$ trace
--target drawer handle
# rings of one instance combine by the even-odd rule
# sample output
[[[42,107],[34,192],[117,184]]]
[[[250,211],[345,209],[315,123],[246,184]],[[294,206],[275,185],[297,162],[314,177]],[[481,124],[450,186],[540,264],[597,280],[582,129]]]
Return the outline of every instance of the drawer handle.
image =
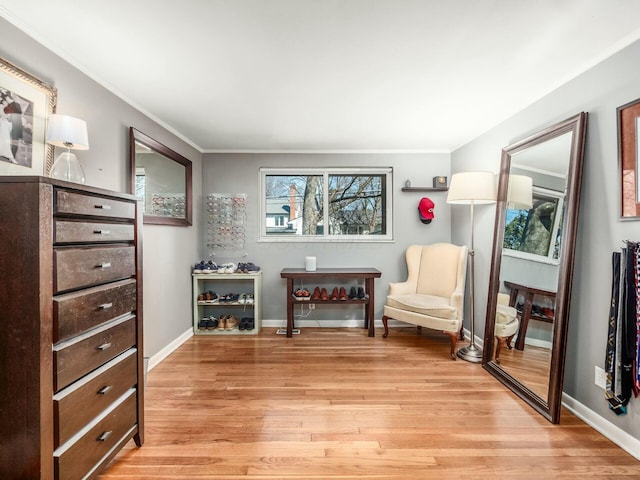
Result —
[[[94,206],[96,207],[94,208],[106,210],[111,210],[111,205],[101,204],[99,204]]]
[[[97,349],[102,351],[106,350],[112,346],[113,345],[109,342],[100,345],[96,347]]]
[[[104,395],[112,389],[112,386],[108,385],[106,386],[105,386],[98,391],[97,394],[102,395]]]
[[[105,303],[100,305],[99,304],[98,310],[105,310],[109,309],[113,307],[113,303]]]
[[[94,230],[93,232],[94,234],[103,235],[108,235],[110,234],[110,230]]]
[[[112,266],[111,262],[104,262],[97,265],[97,268],[105,269],[106,268],[110,268]]]
[[[105,431],[98,437],[97,441],[103,442],[107,440],[110,437],[112,433],[112,431]]]

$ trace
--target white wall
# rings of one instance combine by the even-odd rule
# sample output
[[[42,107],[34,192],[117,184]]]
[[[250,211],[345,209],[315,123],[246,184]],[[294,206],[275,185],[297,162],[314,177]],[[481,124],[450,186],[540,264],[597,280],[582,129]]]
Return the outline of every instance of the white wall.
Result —
[[[0,56],[58,89],[58,112],[87,120],[91,150],[75,152],[85,168],[88,185],[124,192],[129,192],[129,126],[134,127],[176,151],[193,162],[193,177],[199,179],[201,175],[201,153],[120,99],[0,17]],[[153,356],[191,327],[191,265],[197,260],[198,246],[201,238],[199,222],[195,221],[194,227],[143,226],[144,345],[144,356]],[[200,220],[201,186],[197,179],[194,183],[194,218]]]
[[[617,417],[608,410],[603,391],[594,385],[594,365],[604,367],[611,275],[611,253],[621,248],[623,240],[640,240],[640,222],[623,222],[619,218],[619,192],[616,108],[640,97],[640,42],[636,42],[523,111],[452,153],[452,171],[485,169],[498,172],[502,148],[533,133],[582,111],[589,112],[587,138],[572,297],[570,314],[564,388],[565,393],[635,438],[640,438],[640,400],[632,399],[627,416]],[[487,207],[478,220],[476,240],[476,309],[477,329],[480,334],[484,331],[488,282],[495,209]],[[461,210],[453,209],[452,240],[461,242],[467,239],[468,221]]]

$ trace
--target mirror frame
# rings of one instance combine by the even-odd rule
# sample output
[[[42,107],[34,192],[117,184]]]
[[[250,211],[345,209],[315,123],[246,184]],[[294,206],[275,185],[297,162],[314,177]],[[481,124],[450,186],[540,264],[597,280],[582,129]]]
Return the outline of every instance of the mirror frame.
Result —
[[[192,162],[186,158],[133,127],[130,127],[130,192],[135,195],[136,155],[136,150],[135,146],[136,142],[141,143],[152,150],[185,167],[185,218],[165,217],[143,213],[143,224],[149,224],[183,226],[192,226]]]
[[[494,241],[489,286],[482,366],[491,374],[552,423],[558,423],[560,415],[569,312],[577,230],[579,203],[581,189],[587,119],[587,112],[582,112],[504,148],[501,157],[494,234]],[[572,131],[571,149],[567,180],[565,207],[555,311],[548,393],[546,401],[500,367],[493,359],[495,347],[494,332],[495,322],[488,320],[495,318],[499,287],[507,201],[508,177],[510,170],[512,157],[519,152],[564,134]]]

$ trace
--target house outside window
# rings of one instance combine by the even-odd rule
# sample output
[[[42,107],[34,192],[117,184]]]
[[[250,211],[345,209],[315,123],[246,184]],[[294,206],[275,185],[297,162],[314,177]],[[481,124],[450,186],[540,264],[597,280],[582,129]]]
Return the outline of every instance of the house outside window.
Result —
[[[391,193],[392,189],[392,168],[361,168],[299,169],[261,168],[260,172],[261,200],[261,241],[392,241]]]

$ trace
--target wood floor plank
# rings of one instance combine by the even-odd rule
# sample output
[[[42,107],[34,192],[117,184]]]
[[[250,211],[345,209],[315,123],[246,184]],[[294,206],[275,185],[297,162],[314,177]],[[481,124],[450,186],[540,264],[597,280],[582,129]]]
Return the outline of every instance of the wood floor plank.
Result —
[[[139,449],[131,444],[118,454],[99,480],[232,479],[264,480],[287,479],[408,479],[583,479],[640,478],[640,462],[563,409],[560,426],[550,424],[477,365],[448,359],[449,337],[422,329],[392,329],[389,338],[369,337],[364,329],[309,328],[290,339],[275,334],[275,329],[265,329],[257,336],[193,337],[149,373],[147,381],[145,445]]]

